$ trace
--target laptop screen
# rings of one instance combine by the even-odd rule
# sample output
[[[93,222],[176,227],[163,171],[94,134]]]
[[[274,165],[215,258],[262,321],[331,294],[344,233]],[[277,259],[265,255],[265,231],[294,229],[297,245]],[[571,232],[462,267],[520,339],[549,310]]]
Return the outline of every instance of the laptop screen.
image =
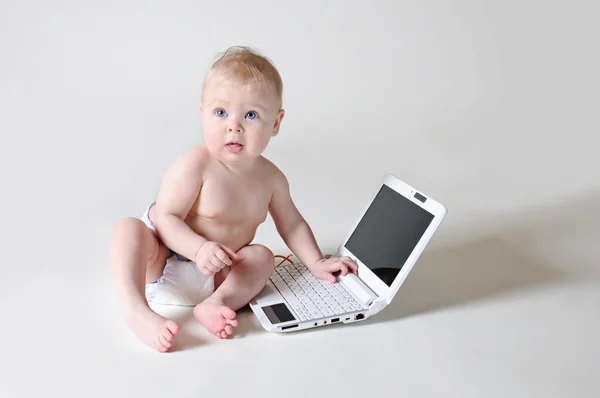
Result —
[[[433,215],[412,202],[386,185],[383,185],[345,245],[361,262],[372,270],[386,285],[391,286],[394,280],[433,219]]]

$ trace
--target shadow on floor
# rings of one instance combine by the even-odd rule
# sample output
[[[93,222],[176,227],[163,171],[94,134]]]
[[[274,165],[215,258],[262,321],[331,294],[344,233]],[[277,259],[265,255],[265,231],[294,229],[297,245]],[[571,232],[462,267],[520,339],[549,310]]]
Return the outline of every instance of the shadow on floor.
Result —
[[[489,220],[484,224],[487,228],[476,228],[481,231],[494,229],[493,233],[479,233],[479,238],[445,247],[425,251],[389,306],[367,322],[381,322],[462,305],[495,297],[512,295],[515,291],[553,284],[561,284],[577,276],[571,264],[564,265],[564,259],[571,256],[567,253],[557,257],[547,254],[551,251],[569,252],[568,238],[572,236],[600,236],[600,195],[590,195],[583,198],[508,216],[498,220]]]

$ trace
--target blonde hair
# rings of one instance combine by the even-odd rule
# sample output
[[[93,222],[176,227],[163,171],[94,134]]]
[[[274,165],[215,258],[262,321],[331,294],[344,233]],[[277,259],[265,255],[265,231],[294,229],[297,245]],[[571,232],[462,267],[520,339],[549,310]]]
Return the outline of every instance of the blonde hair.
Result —
[[[212,82],[219,84],[225,82],[232,82],[244,85],[255,83],[262,84],[274,90],[281,107],[283,88],[283,83],[280,74],[274,65],[271,60],[252,49],[245,46],[233,46],[220,53],[210,67],[205,77],[202,92],[203,97],[207,83]]]

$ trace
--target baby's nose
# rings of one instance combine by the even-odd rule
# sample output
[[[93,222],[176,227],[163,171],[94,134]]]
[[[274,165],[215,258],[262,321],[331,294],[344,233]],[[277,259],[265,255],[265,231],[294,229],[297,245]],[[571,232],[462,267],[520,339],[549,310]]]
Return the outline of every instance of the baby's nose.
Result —
[[[242,128],[240,124],[236,122],[237,123],[234,123],[230,124],[228,128],[228,132],[236,132],[240,133],[242,132]]]

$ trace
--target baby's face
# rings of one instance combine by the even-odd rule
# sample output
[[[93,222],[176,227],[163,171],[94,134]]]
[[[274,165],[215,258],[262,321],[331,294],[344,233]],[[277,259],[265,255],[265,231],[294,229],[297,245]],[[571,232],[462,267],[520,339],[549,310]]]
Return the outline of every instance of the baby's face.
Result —
[[[269,88],[258,84],[238,85],[230,84],[218,85],[209,83],[205,90],[201,107],[204,134],[207,147],[216,157],[226,162],[235,163],[245,163],[258,157],[266,148],[270,138],[278,133],[283,113],[279,108],[276,96]]]

